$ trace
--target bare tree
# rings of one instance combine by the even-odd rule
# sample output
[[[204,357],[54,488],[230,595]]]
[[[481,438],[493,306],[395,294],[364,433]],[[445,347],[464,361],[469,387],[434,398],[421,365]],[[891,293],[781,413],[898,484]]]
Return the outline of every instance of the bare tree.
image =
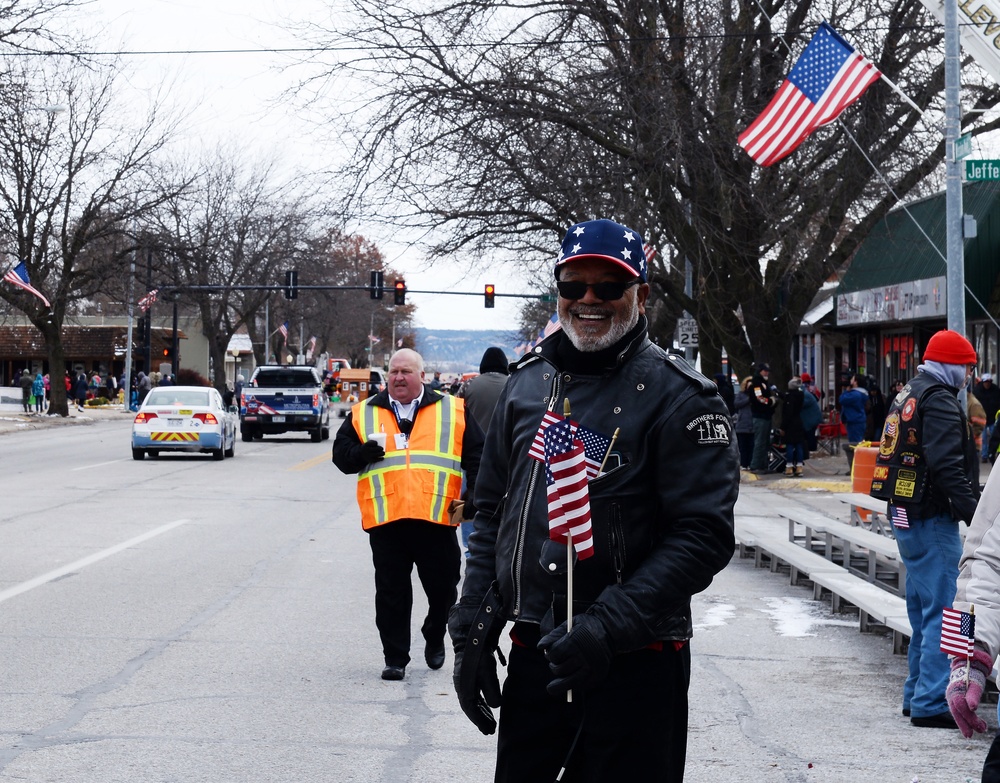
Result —
[[[869,230],[896,202],[932,182],[945,151],[938,121],[943,107],[942,31],[917,0],[894,0],[874,6],[862,0],[835,3],[713,0],[694,5],[678,0],[520,0],[502,3],[353,0],[352,62],[322,63],[302,85],[303,93],[319,99],[348,66],[365,79],[367,101],[346,119],[356,135],[358,149],[338,181],[352,183],[346,208],[428,232],[437,238],[431,253],[541,261],[550,269],[553,248],[569,223],[593,217],[613,217],[640,230],[660,251],[651,269],[651,282],[661,301],[653,327],[667,341],[682,310],[688,310],[700,323],[703,370],[718,369],[723,347],[741,375],[755,358],[771,361],[778,377],[788,376],[791,342],[818,287],[844,267]],[[767,104],[823,18],[841,30],[890,78],[899,83],[925,112],[916,112],[879,82],[835,124],[816,132],[792,157],[763,170],[736,145],[737,136]],[[996,105],[1000,91],[966,62],[962,89],[978,108]],[[314,25],[304,33],[317,43],[342,43],[342,33]],[[974,114],[964,124],[978,134],[1000,127]],[[693,293],[685,294],[685,262],[692,266]]]
[[[128,112],[116,104],[116,75],[113,68],[97,68],[64,58],[53,65],[23,62],[3,75],[7,84],[0,93],[0,249],[24,262],[34,286],[45,292],[52,305],[48,307],[31,295],[7,285],[0,286],[0,298],[20,308],[45,337],[50,371],[56,382],[65,364],[61,329],[66,318],[82,302],[100,291],[109,278],[122,273],[116,263],[132,244],[127,239],[135,219],[163,199],[166,186],[157,172],[155,159],[174,127],[162,118],[155,103],[144,112],[131,105]],[[53,381],[51,413],[68,414],[64,386]]]
[[[305,199],[295,177],[280,181],[272,161],[246,160],[235,147],[215,149],[191,176],[191,186],[175,194],[147,218],[159,254],[158,285],[181,288],[179,298],[198,309],[203,333],[208,340],[213,369],[213,385],[221,391],[225,389],[225,353],[232,335],[245,325],[255,346],[261,346],[258,361],[265,360],[267,336],[258,334],[257,319],[271,290],[239,290],[238,286],[276,286],[282,284],[282,270],[295,267],[305,251],[305,232],[309,220]],[[193,287],[213,286],[218,290],[189,289]]]

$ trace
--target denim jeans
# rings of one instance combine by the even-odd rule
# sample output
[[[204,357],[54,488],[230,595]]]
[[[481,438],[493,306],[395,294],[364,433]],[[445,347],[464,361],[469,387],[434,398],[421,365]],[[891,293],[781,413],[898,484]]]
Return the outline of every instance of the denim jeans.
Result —
[[[990,456],[989,451],[989,443],[992,437],[995,427],[995,423],[985,425],[982,434],[982,441],[981,458],[987,458]]]
[[[950,673],[950,663],[946,654],[939,650],[943,609],[951,606],[956,593],[958,565],[962,550],[957,521],[947,514],[928,518],[911,520],[909,528],[895,530],[900,555],[906,567],[906,607],[912,630],[908,653],[909,673],[903,688],[903,708],[909,708],[912,717],[926,717],[949,712],[945,695]]]

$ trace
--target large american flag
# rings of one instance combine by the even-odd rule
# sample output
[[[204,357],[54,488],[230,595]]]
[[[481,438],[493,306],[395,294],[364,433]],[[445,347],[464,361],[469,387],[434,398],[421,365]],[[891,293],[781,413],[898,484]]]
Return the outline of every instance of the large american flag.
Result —
[[[37,297],[44,303],[46,307],[51,307],[50,303],[44,295],[30,284],[29,276],[25,262],[21,261],[4,275],[4,280],[32,294]]]
[[[751,125],[738,136],[739,143],[756,162],[763,166],[769,166],[790,154],[816,129],[835,120],[845,108],[858,99],[881,74],[874,64],[858,53],[828,23],[823,22],[769,104]]]
[[[968,658],[972,656],[975,636],[975,615],[946,607],[943,611],[941,642],[940,648],[942,652],[962,658]]]
[[[567,534],[571,535],[574,548],[579,559],[585,559],[594,554],[593,532],[591,522],[585,451],[582,441],[576,437],[570,420],[563,419],[546,428],[544,437],[549,534],[551,540],[565,542]]]

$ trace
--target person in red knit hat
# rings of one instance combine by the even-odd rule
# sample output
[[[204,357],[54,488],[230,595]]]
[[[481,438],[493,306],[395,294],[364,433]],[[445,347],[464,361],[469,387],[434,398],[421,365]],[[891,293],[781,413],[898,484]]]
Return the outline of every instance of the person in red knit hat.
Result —
[[[912,630],[908,654],[909,673],[903,688],[902,710],[915,727],[956,728],[946,697],[951,665],[946,654],[940,651],[942,611],[953,604],[962,546],[958,528],[959,519],[970,525],[979,499],[979,461],[974,439],[958,395],[968,384],[978,358],[965,336],[945,329],[931,336],[916,374],[895,397],[886,416],[870,494],[888,501],[888,512],[906,571],[906,606]]]

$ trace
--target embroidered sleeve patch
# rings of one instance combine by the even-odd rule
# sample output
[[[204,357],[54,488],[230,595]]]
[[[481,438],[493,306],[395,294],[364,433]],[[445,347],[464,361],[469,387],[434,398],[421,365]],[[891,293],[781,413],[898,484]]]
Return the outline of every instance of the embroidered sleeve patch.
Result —
[[[685,425],[685,431],[690,440],[700,446],[728,446],[731,442],[731,420],[727,415],[720,413],[709,413],[698,416]]]

